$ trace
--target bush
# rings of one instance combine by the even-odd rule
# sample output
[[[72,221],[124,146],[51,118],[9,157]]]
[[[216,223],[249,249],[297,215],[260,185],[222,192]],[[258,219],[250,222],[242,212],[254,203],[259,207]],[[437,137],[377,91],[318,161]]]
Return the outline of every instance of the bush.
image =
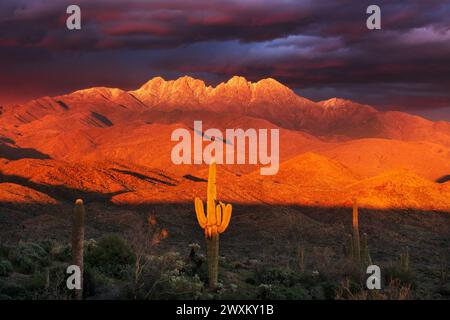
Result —
[[[257,277],[257,282],[261,284],[276,284],[291,287],[296,283],[300,281],[300,277],[298,276],[292,271],[288,269],[276,268],[266,268],[268,269],[263,268],[263,269],[258,271],[256,275]]]
[[[299,285],[294,286],[290,287],[286,287],[281,285],[273,285],[261,284],[257,290],[257,298],[265,300],[296,300],[311,299],[309,292],[303,287]]]
[[[32,274],[40,267],[49,265],[48,257],[48,253],[42,247],[37,244],[20,242],[18,246],[9,252],[9,259],[12,263],[14,267],[18,272],[26,274]]]
[[[393,281],[399,281],[401,285],[411,285],[413,289],[415,287],[414,274],[409,270],[404,270],[403,268],[396,266],[393,266],[385,268],[385,283],[388,284],[392,282]]]
[[[61,245],[57,244],[51,249],[50,254],[53,260],[63,262],[70,262],[72,258],[71,247],[70,245]]]
[[[10,247],[3,244],[0,244],[0,258],[4,258],[8,257],[9,253],[11,249]]]
[[[128,243],[121,238],[115,235],[110,235],[103,238],[97,243],[92,243],[85,254],[87,266],[94,268],[110,276],[122,278],[129,266],[135,263],[135,255]]]
[[[161,278],[161,285],[158,291],[160,296],[159,295],[159,299],[197,299],[201,297],[203,289],[203,283],[198,276],[191,277],[184,274],[178,274],[164,273]]]
[[[12,284],[5,286],[0,290],[0,295],[4,296],[7,300],[7,297],[18,300],[23,300],[23,299],[27,300],[32,298],[31,293],[27,291],[24,287],[18,285]]]
[[[203,293],[204,285],[198,274],[193,274],[190,269],[188,260],[183,258],[177,253],[170,252],[160,256],[147,256],[145,267],[141,276],[137,287],[133,286],[128,289],[128,296],[140,299],[154,299],[158,300],[171,299],[200,299]]]
[[[11,262],[7,260],[1,260],[0,263],[0,276],[8,276],[12,273],[13,269]]]

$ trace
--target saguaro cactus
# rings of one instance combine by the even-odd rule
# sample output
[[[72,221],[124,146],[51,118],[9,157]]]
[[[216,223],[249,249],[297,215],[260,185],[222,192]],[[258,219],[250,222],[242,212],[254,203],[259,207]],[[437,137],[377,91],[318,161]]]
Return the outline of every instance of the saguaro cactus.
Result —
[[[359,264],[361,260],[360,237],[359,232],[358,209],[357,199],[353,199],[353,224],[352,222],[353,230],[353,251],[354,249],[353,257],[355,261],[355,262]]]
[[[400,255],[400,267],[403,272],[408,272],[409,270],[410,259],[409,254],[409,249],[410,248],[406,247],[405,248],[401,254]]]
[[[363,233],[362,242],[360,238],[359,227],[359,218],[357,201],[355,198],[353,201],[353,214],[352,225],[353,233],[348,235],[347,246],[347,254],[349,258],[351,258],[358,267],[359,268],[364,268],[372,264],[372,263],[367,242],[367,233]]]
[[[207,213],[205,216],[204,208],[202,200],[197,197],[195,199],[195,209],[198,222],[200,226],[204,231],[206,241],[207,251],[208,274],[209,278],[209,285],[211,289],[217,288],[218,274],[219,235],[227,229],[231,218],[232,208],[231,204],[227,204],[220,202],[216,204],[217,197],[216,184],[216,164],[214,159],[210,162],[207,192]]]
[[[366,268],[367,266],[372,265],[372,261],[370,255],[368,245],[368,238],[366,233],[363,234],[361,253],[361,260],[362,266]]]
[[[82,299],[83,277],[83,260],[84,238],[84,221],[85,211],[82,199],[77,199],[75,203],[72,228],[72,264],[77,266],[80,268],[81,278],[81,290],[75,290],[75,298],[79,300]]]

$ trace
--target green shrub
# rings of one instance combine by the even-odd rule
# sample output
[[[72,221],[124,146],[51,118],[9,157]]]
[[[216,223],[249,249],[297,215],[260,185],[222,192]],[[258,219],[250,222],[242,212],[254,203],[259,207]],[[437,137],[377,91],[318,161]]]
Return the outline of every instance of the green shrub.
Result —
[[[13,267],[10,261],[6,260],[0,260],[0,276],[8,276],[12,273],[13,269]]]
[[[108,275],[116,277],[123,277],[129,266],[135,263],[135,255],[128,243],[121,238],[115,235],[108,235],[100,240],[99,243],[91,244],[86,252],[86,263],[88,267],[96,268],[98,270]]]
[[[15,300],[31,299],[32,297],[30,292],[23,287],[18,285],[12,284],[2,287],[0,293],[0,295],[6,296],[11,298]]]
[[[70,262],[71,260],[71,246],[69,245],[55,245],[51,250],[50,254],[51,254],[53,260],[63,262]]]
[[[9,296],[5,294],[0,293],[0,301],[3,300],[11,300],[13,299]]]
[[[139,280],[138,286],[133,285],[128,288],[127,296],[131,298],[135,297],[139,299],[154,299],[158,300],[171,299],[198,299],[202,297],[204,287],[204,283],[200,278],[198,274],[193,274],[189,266],[191,262],[187,259],[183,258],[177,253],[170,252],[159,256],[147,256],[144,270]]]
[[[9,260],[13,263],[14,269],[21,273],[27,274],[31,274],[35,272],[38,268],[49,265],[48,254],[40,245],[34,243],[30,243],[20,242],[17,247],[10,250],[9,255]]]
[[[204,285],[198,276],[191,277],[186,275],[182,273],[178,274],[172,274],[169,272],[162,275],[161,280],[161,284],[158,289],[159,299],[197,299],[201,297]]]
[[[410,270],[406,270],[400,267],[396,266],[393,266],[385,268],[385,283],[387,284],[393,281],[400,281],[400,284],[405,285],[411,285],[413,289],[415,286],[414,275]]]
[[[256,274],[256,279],[258,283],[263,284],[276,284],[290,287],[294,285],[300,281],[300,277],[292,271],[288,269],[278,268],[263,268],[258,270]]]
[[[45,288],[46,284],[46,277],[45,273],[38,272],[34,274],[33,274],[31,278],[27,280],[27,282],[25,286],[27,290],[31,290],[32,291],[37,290],[41,290]]]
[[[257,298],[265,300],[296,300],[311,299],[311,296],[308,290],[303,287],[299,285],[288,287],[281,285],[275,285],[261,284],[257,290]]]
[[[0,258],[7,258],[11,249],[10,247],[3,244],[0,244]]]

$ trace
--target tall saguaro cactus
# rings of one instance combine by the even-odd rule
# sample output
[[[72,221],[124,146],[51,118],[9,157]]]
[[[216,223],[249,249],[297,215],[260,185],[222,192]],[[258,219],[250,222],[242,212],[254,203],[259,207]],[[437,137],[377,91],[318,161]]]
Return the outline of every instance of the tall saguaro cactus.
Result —
[[[75,289],[75,297],[78,301],[82,299],[83,277],[84,266],[83,264],[84,236],[84,223],[85,211],[84,207],[83,200],[77,199],[75,203],[72,228],[72,264],[78,266],[80,269],[81,285],[81,289]]]
[[[208,267],[209,285],[211,289],[217,288],[218,274],[219,235],[227,229],[231,218],[232,208],[231,204],[227,204],[220,202],[216,204],[217,197],[216,184],[216,164],[214,159],[210,162],[207,192],[207,213],[205,216],[204,208],[202,200],[197,197],[195,199],[195,209],[198,222],[201,228],[204,229],[207,249],[207,257]]]

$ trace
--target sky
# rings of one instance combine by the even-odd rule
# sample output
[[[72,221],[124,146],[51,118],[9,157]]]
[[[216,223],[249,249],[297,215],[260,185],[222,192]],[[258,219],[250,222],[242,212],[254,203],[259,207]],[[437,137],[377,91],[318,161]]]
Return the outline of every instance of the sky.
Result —
[[[424,116],[433,120],[450,120],[450,2],[446,0],[320,0],[219,0],[127,0],[0,0],[0,104],[19,103],[36,97],[57,95],[92,86],[105,86],[135,89],[154,76],[172,79],[185,75],[203,79],[208,84],[215,85],[236,75],[243,76],[252,81],[272,77],[293,89],[300,95],[317,101],[334,97],[340,97],[371,105],[381,110],[399,110]],[[71,31],[66,28],[67,6],[75,3],[81,7],[81,30]],[[368,30],[366,26],[366,8],[375,3],[381,8],[381,30]]]

